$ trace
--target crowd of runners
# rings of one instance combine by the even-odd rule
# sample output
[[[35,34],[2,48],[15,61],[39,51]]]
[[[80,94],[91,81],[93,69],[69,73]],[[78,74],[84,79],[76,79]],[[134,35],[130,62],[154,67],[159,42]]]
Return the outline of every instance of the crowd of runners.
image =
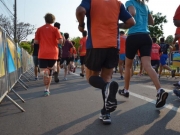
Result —
[[[50,95],[50,84],[53,76],[55,82],[58,83],[60,70],[64,70],[63,80],[67,82],[68,78],[67,75],[75,72],[78,65],[78,61],[80,61],[81,72],[79,75],[86,78],[89,84],[94,87],[102,90],[102,95],[104,103],[99,117],[105,124],[111,123],[110,113],[114,111],[117,107],[116,93],[118,93],[122,96],[128,98],[130,94],[129,90],[130,80],[133,73],[133,69],[132,67],[134,58],[138,53],[139,59],[141,62],[139,75],[143,74],[143,70],[147,73],[153,82],[157,91],[157,97],[156,108],[164,107],[168,94],[161,86],[159,80],[163,69],[169,70],[174,78],[176,70],[174,70],[166,63],[168,56],[168,50],[172,51],[172,47],[170,45],[166,44],[164,38],[160,38],[160,42],[158,45],[156,37],[150,37],[148,27],[148,25],[153,25],[154,21],[152,16],[146,3],[145,2],[149,0],[129,0],[124,4],[116,0],[83,0],[76,10],[76,17],[79,23],[78,28],[82,35],[82,37],[78,43],[69,39],[69,33],[64,33],[60,32],[60,23],[55,21],[55,16],[49,12],[45,16],[45,25],[44,25],[36,30],[35,37],[32,41],[33,53],[35,80],[38,80],[38,72],[43,75],[43,79],[45,87],[44,93],[45,97]],[[179,6],[174,16],[174,24],[177,28],[177,29],[173,43],[174,45],[178,39],[180,45],[180,6]],[[116,81],[110,81],[113,77],[113,69],[119,66],[120,79],[124,81],[124,87],[120,88]],[[180,94],[179,90],[174,90],[175,94],[180,98]],[[118,30],[120,29],[129,29],[128,33]],[[176,86],[180,86],[180,81],[173,85]],[[85,16],[87,17],[87,23],[84,22]],[[79,44],[79,46],[75,48],[75,44]],[[85,25],[87,25],[87,32],[85,29]],[[120,19],[123,23],[118,23]]]

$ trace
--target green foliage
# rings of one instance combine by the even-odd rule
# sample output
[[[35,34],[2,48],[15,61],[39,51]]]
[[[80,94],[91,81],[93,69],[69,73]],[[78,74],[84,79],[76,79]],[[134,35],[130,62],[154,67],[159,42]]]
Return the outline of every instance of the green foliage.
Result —
[[[166,38],[165,42],[170,45],[172,44],[174,39],[172,35],[170,35]]]
[[[23,48],[25,50],[30,54],[32,54],[33,49],[32,51],[31,47],[31,43],[29,42],[21,42],[19,45],[19,47]]]
[[[154,21],[154,25],[153,26],[151,25],[147,26],[149,27],[151,37],[156,37],[158,39],[163,36],[164,32],[163,34],[163,24],[166,23],[167,23],[167,21],[166,16],[162,16],[162,13],[159,13],[159,12],[155,14],[154,15],[152,11],[151,13],[152,14]]]
[[[80,37],[75,37],[70,40],[75,42],[75,45],[74,45],[76,49],[77,50],[80,44]]]

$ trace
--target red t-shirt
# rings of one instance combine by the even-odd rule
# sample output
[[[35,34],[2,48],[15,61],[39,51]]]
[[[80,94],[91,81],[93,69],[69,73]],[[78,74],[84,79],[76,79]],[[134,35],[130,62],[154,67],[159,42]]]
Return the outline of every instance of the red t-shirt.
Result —
[[[53,59],[57,60],[58,58],[58,51],[59,51],[58,47],[58,43],[57,41],[63,37],[61,35],[57,28],[52,26],[53,25],[47,24],[46,24],[41,27],[37,29],[35,36],[35,41],[36,39],[39,43],[39,47],[38,58],[43,59]]]
[[[173,18],[175,20],[180,20],[180,4],[179,7],[177,9]]]
[[[120,49],[119,54],[125,54],[125,50],[126,38],[128,38],[124,35],[122,36],[120,36]]]
[[[151,60],[160,60],[160,53],[159,55],[160,51],[160,46],[158,44],[154,43],[153,42],[151,53]]]
[[[80,48],[79,50],[80,56],[85,56],[86,54],[86,45],[87,37],[84,37],[80,39],[81,50]]]
[[[180,35],[180,27],[178,27],[177,26],[175,35]],[[178,40],[179,48],[180,46],[180,37]]]

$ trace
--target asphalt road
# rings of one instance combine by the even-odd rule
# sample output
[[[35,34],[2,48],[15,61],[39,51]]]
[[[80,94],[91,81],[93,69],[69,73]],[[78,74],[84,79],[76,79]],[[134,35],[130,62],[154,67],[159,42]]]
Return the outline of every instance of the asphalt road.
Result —
[[[14,89],[25,99],[26,103],[22,103],[12,92],[8,94],[27,111],[23,113],[10,102],[6,98],[0,106],[0,135],[180,135],[180,100],[171,92],[174,88],[172,84],[180,79],[162,77],[161,80],[162,87],[166,89],[169,93],[166,106],[160,109],[155,109],[156,92],[152,82],[151,81],[148,76],[133,76],[131,81],[130,92],[130,98],[127,99],[117,94],[118,106],[115,112],[111,113],[112,121],[112,125],[103,125],[101,121],[98,118],[103,103],[102,98],[101,91],[90,86],[85,79],[79,76],[79,72],[75,74],[68,75],[68,80],[64,82],[62,76],[63,72],[60,73],[60,82],[56,83],[52,82],[51,91],[51,95],[48,97],[43,97],[43,93],[44,87],[43,88],[42,78],[38,81],[25,82],[30,87],[26,92],[18,83]],[[123,80],[119,80],[119,74],[117,73],[113,75],[113,80],[115,80],[119,83],[119,87],[123,89]]]

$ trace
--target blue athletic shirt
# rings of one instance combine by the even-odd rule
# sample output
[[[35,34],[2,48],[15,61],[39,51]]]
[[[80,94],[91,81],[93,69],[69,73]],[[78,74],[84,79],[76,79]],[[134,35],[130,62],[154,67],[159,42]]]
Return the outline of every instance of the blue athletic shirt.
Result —
[[[133,6],[135,8],[136,12],[135,17],[134,15],[135,22],[136,20],[136,25],[135,25],[129,29],[128,34],[141,33],[150,33],[149,29],[148,28],[148,15],[150,14],[149,9],[147,5],[143,4],[140,3],[135,0],[128,0],[125,4],[126,8],[128,9],[129,6]]]

